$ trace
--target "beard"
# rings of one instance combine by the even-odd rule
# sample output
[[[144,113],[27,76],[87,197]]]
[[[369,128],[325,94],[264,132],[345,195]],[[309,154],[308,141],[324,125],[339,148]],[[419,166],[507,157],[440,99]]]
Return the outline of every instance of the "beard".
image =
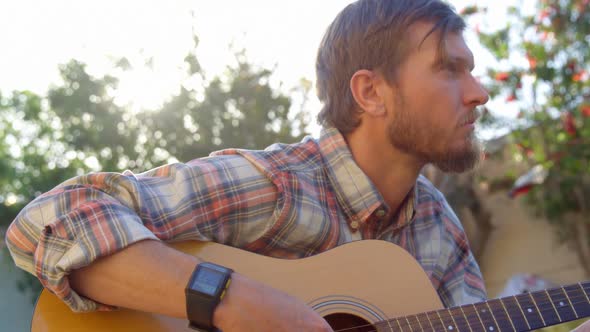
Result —
[[[465,146],[460,149],[447,146],[441,148],[441,142],[444,142],[437,135],[437,128],[433,126],[428,127],[425,122],[420,122],[412,116],[412,110],[407,108],[403,96],[399,95],[396,99],[396,108],[395,116],[388,129],[389,140],[393,147],[405,153],[412,155],[425,164],[431,163],[442,171],[447,172],[454,172],[458,173],[473,169],[482,159],[483,153],[483,146],[476,138],[473,131],[466,138]]]

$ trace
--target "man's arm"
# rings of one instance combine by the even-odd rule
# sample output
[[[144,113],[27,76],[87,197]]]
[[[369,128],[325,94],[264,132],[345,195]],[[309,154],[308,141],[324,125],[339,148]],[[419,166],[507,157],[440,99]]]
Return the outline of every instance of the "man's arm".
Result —
[[[208,161],[196,160],[188,164],[170,164],[136,176],[132,172],[118,173],[94,173],[71,179],[37,198],[23,209],[7,230],[6,241],[16,265],[38,277],[44,287],[52,291],[74,311],[90,311],[107,307],[73,292],[67,280],[68,274],[72,271],[91,264],[99,258],[113,254],[137,242],[150,239],[155,240],[171,241],[179,238],[206,241],[212,240],[236,246],[247,244],[261,236],[260,232],[240,232],[238,236],[234,236],[234,227],[239,227],[246,219],[251,230],[265,229],[276,206],[276,188],[242,157],[227,157]],[[252,187],[259,189],[256,196],[251,194]]]
[[[195,267],[200,262],[197,258],[173,249],[158,241],[147,240],[136,243],[117,253],[100,259],[92,265],[73,271],[69,278],[72,287],[79,293],[102,303],[186,319],[185,298],[184,289]],[[332,331],[324,319],[299,300],[269,287],[234,273],[230,287],[214,314],[213,321],[214,325],[224,331]]]
[[[77,270],[73,270],[69,277],[70,286],[78,293],[86,297],[111,306],[130,308],[147,312],[159,313],[180,318],[186,318],[184,295],[185,286],[195,267],[200,262],[197,258],[174,249],[159,241],[151,240],[146,240],[134,244],[117,253],[99,259],[92,264]]]
[[[17,265],[38,277],[43,285],[59,297],[75,311],[86,311],[107,308],[104,304],[148,311],[185,318],[184,288],[197,263],[197,259],[168,247],[156,239],[169,240],[183,238],[224,241],[224,236],[231,237],[232,231],[227,225],[239,224],[242,218],[247,218],[249,228],[255,231],[266,228],[276,205],[276,192],[272,184],[242,158],[226,168],[222,161],[216,160],[216,165],[199,161],[189,164],[168,165],[138,176],[130,173],[96,173],[70,180],[38,198],[23,209],[6,233],[7,245]],[[288,324],[300,330],[313,330],[314,325],[326,324],[316,313],[294,298],[236,274],[224,300],[215,312],[215,322],[225,327],[231,324],[236,327],[252,322],[267,322],[270,330],[290,330],[286,327],[275,324]],[[248,243],[248,237],[261,236],[256,232],[246,235],[236,240]],[[232,214],[231,206],[241,206],[240,213]],[[256,195],[247,195],[251,188],[256,188]],[[313,324],[303,328],[297,322]]]

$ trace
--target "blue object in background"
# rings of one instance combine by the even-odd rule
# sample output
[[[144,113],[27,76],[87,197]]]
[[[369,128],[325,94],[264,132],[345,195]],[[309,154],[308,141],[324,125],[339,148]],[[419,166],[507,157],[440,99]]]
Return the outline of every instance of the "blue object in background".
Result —
[[[14,266],[12,260],[8,257],[0,252],[0,332],[26,332],[30,331],[30,324],[34,307],[29,296],[20,292],[17,288],[16,283],[20,272],[16,266]]]

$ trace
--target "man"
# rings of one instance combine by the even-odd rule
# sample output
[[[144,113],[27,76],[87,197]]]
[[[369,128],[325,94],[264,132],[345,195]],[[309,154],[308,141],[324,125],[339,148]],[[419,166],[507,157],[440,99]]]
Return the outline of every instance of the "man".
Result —
[[[92,174],[69,180],[27,205],[7,231],[7,243],[17,265],[38,276],[45,286],[78,312],[119,306],[191,319],[196,325],[230,331],[330,331],[326,322],[300,300],[220,267],[206,267],[196,258],[177,251],[160,241],[191,239],[219,242],[275,257],[302,258],[357,239],[380,239],[394,242],[409,251],[424,268],[446,307],[486,299],[481,273],[469,249],[462,227],[441,194],[418,172],[429,162],[444,170],[459,172],[472,168],[482,154],[473,134],[477,107],[487,102],[488,94],[472,75],[473,57],[461,34],[465,23],[450,7],[439,0],[360,0],[346,7],[329,27],[320,45],[316,62],[318,95],[324,106],[318,117],[323,129],[319,140],[309,138],[298,144],[273,146],[263,151],[226,150],[183,164],[167,165],[140,175],[107,173]],[[218,269],[232,281],[220,303],[211,305],[208,317],[199,317],[185,300],[185,287],[198,266],[196,275]]]

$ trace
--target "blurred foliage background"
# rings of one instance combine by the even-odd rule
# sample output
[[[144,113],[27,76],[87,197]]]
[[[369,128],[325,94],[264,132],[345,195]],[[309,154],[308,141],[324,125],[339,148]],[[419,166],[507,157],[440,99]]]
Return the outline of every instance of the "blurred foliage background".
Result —
[[[509,7],[506,25],[490,32],[478,31],[480,42],[499,60],[497,65],[489,67],[488,74],[483,80],[492,97],[508,103],[518,103],[519,112],[516,119],[505,119],[498,115],[500,110],[488,108],[483,119],[487,125],[508,127],[515,158],[531,167],[543,168],[546,177],[534,184],[526,197],[534,213],[543,216],[552,223],[559,240],[573,244],[588,275],[590,275],[590,71],[590,8],[588,0],[540,0],[537,4],[537,10],[531,15],[527,15],[517,6]],[[473,6],[464,10],[467,16],[485,15],[485,9]]]
[[[84,63],[73,59],[60,67],[62,82],[49,88],[45,96],[26,91],[0,91],[0,232],[30,200],[70,177],[93,171],[122,171],[128,169],[138,172],[173,161],[187,161],[226,147],[263,148],[275,142],[292,142],[300,140],[305,134],[311,119],[306,107],[312,84],[303,79],[300,86],[290,91],[283,91],[271,85],[272,70],[252,66],[243,50],[235,52],[235,64],[227,67],[226,74],[206,79],[195,53],[199,40],[193,35],[194,49],[185,56],[186,77],[162,108],[138,111],[115,103],[111,92],[117,89],[118,75],[133,68],[126,58],[113,60],[112,73],[97,78],[89,74]],[[499,105],[518,103],[519,113],[516,119],[502,117],[502,109],[487,107],[481,122],[489,129],[508,128],[514,158],[532,167],[539,165],[548,173],[545,179],[530,188],[527,198],[533,212],[547,217],[561,240],[575,247],[581,261],[590,276],[590,99],[590,0],[539,0],[534,14],[523,13],[519,6],[511,7],[505,21],[506,25],[480,31],[478,26],[474,27],[481,43],[498,60],[496,64],[486,64],[489,74],[481,79]],[[34,278],[23,272],[18,287],[34,298],[41,287]],[[474,5],[461,10],[468,21],[488,14],[485,8]],[[554,331],[569,330],[574,324],[550,328]],[[506,174],[500,182],[516,178],[517,174]]]
[[[503,118],[499,109],[487,108],[484,113],[483,122],[491,128],[509,128],[510,143],[515,159],[530,166],[542,168],[544,177],[528,185],[530,190],[526,195],[526,200],[531,208],[531,212],[542,216],[551,223],[559,240],[574,248],[587,275],[590,275],[590,71],[590,0],[538,0],[534,13],[525,13],[518,2],[509,8],[505,25],[486,31],[476,30],[481,43],[498,61],[497,65],[489,66],[487,76],[482,79],[492,98],[504,101],[498,105],[516,103],[519,110],[516,120]],[[486,9],[474,5],[464,9],[463,14],[469,18],[486,15]],[[545,329],[552,331],[566,331],[580,323],[575,322]],[[506,174],[507,178],[514,178],[516,174]]]
[[[305,80],[287,95],[270,84],[271,70],[255,67],[249,63],[244,50],[235,51],[235,64],[228,67],[224,75],[205,81],[198,61],[192,50],[185,58],[186,76],[177,93],[169,98],[160,109],[136,111],[116,104],[109,92],[117,89],[118,78],[113,74],[95,78],[89,74],[84,63],[73,60],[59,67],[63,83],[51,87],[44,97],[28,91],[13,91],[7,94],[0,94],[0,229],[5,228],[25,205],[37,196],[71,177],[93,171],[110,171],[119,172],[129,169],[138,173],[166,163],[177,161],[185,162],[195,158],[207,156],[212,151],[230,147],[261,149],[275,142],[293,142],[301,140],[309,123],[309,112],[304,111],[311,84]],[[23,272],[18,287],[35,298],[41,285],[31,276]],[[124,58],[113,61],[113,73],[131,69],[129,61]],[[299,104],[293,105],[292,100],[298,97]],[[199,39],[194,36],[195,49]]]

